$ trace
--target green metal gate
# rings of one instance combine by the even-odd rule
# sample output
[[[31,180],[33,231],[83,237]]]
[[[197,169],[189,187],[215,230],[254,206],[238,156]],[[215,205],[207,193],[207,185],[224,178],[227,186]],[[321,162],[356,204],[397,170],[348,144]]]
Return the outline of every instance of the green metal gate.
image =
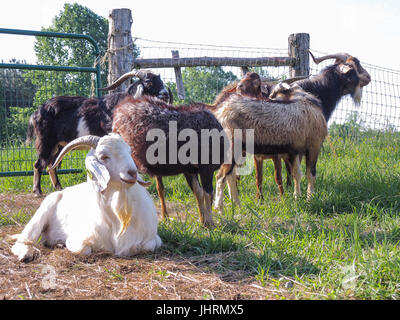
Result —
[[[95,95],[100,96],[101,79],[100,70],[100,52],[97,44],[93,38],[87,35],[38,31],[7,29],[0,29],[0,34],[10,34],[14,35],[48,37],[76,39],[78,41],[86,41],[94,47],[94,67],[35,65],[16,63],[0,63],[0,177],[21,176],[33,175],[33,165],[36,160],[36,151],[32,143],[25,144],[26,133],[29,117],[40,105],[53,96],[62,95],[76,95],[89,96],[92,83],[91,79],[84,87],[76,87],[73,80],[84,74],[91,74],[95,79]],[[81,172],[84,165],[84,157],[80,153],[67,156],[61,168],[57,173],[72,173]]]

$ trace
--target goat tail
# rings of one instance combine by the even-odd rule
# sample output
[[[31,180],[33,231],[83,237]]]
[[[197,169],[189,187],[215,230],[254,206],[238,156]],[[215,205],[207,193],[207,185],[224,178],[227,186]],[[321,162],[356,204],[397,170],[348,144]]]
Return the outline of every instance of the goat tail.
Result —
[[[29,119],[29,121],[27,131],[27,137],[25,143],[28,144],[32,141],[35,135],[34,126],[34,114],[32,114]]]

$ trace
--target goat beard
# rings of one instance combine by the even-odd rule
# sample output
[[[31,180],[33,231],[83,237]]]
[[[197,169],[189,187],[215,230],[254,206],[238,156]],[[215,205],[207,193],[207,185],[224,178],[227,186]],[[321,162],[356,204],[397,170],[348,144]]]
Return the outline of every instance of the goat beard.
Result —
[[[357,86],[354,91],[351,95],[353,101],[356,106],[359,106],[361,102],[362,96],[362,89],[360,85],[357,85]]]
[[[117,236],[121,236],[126,230],[130,223],[131,222],[132,212],[131,204],[127,195],[125,191],[121,190],[119,193],[118,197],[118,201],[119,205],[115,210],[119,221],[121,226]]]

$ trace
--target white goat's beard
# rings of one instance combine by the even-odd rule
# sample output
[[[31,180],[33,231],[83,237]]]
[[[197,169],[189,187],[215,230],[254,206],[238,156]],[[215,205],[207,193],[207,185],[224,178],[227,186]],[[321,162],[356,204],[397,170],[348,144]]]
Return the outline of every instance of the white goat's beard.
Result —
[[[118,237],[122,235],[126,230],[131,220],[132,210],[129,199],[126,192],[122,190],[119,193],[118,198],[118,202],[119,206],[115,208],[116,214],[121,226],[120,225],[120,229],[118,233]]]
[[[361,102],[362,96],[362,88],[358,85],[355,89],[354,93],[351,95],[354,103],[357,106],[359,106]]]

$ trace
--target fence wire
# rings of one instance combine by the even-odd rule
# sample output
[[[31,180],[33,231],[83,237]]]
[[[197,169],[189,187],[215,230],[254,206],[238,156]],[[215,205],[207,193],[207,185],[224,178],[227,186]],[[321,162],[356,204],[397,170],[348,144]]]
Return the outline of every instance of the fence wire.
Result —
[[[373,65],[361,61],[362,66],[370,73],[372,80],[370,84],[363,89],[363,97],[360,106],[355,106],[350,96],[342,98],[328,124],[342,124],[349,121],[355,121],[364,128],[379,130],[400,130],[400,71]],[[201,44],[193,44],[150,40],[137,37],[134,42],[139,47],[141,59],[160,58],[172,58],[172,50],[178,50],[180,58],[191,57],[225,57],[246,58],[269,57],[282,57],[288,55],[288,48],[268,48],[224,46]],[[255,68],[255,71],[274,79],[284,79],[289,77],[289,66],[276,66]],[[158,68],[153,71],[159,73],[166,82],[175,82],[174,68]],[[333,60],[328,60],[316,65],[310,58],[310,74],[314,75],[319,73],[323,68],[333,63]],[[239,80],[242,76],[240,67],[226,67],[222,68],[226,72],[232,72]],[[223,86],[223,84],[210,88],[203,89],[215,96],[219,93]],[[326,53],[311,49],[317,56],[328,54]],[[212,101],[201,101],[209,103]]]
[[[36,153],[32,143],[28,145],[24,144],[29,116],[46,100],[56,95],[76,95],[91,96],[92,83],[90,74],[86,74],[84,81],[79,73],[59,71],[45,71],[0,69],[0,173],[11,173],[32,171]],[[370,84],[364,88],[362,101],[360,106],[356,107],[350,97],[343,98],[334,112],[328,125],[343,124],[350,121],[354,121],[366,129],[400,131],[400,71],[373,65],[360,61],[364,68],[370,73],[372,80]],[[200,57],[222,58],[227,57],[239,58],[288,57],[288,48],[268,48],[225,46],[166,42],[136,38],[133,40],[140,51],[139,59],[166,58],[172,58],[172,51],[179,51],[179,58]],[[196,90],[202,91],[197,97],[204,97],[198,102],[212,103],[215,97],[228,82],[242,78],[242,71],[240,67],[224,66],[220,68],[230,76],[207,85],[201,85]],[[272,66],[251,68],[251,70],[259,73],[264,77],[275,79],[284,79],[289,77],[289,66],[276,65]],[[174,68],[158,68],[151,71],[160,74],[163,80],[170,85],[175,84],[175,73]],[[68,155],[63,162],[63,169],[84,168],[83,157],[75,157]],[[325,61],[316,66],[310,58],[310,74],[314,75],[333,62],[332,60]],[[181,67],[182,74],[195,67]],[[312,50],[318,57],[327,53]],[[193,77],[199,74],[193,73]],[[190,100],[177,102],[189,102]],[[197,79],[198,83],[203,80]]]
[[[16,69],[0,69],[0,176],[6,176],[27,175],[32,174],[34,163],[36,160],[36,151],[34,147],[34,139],[31,143],[26,143],[28,123],[31,115],[41,104],[52,97],[59,95],[75,95],[88,96],[90,93],[90,88],[91,78],[89,74],[83,75],[77,72],[49,71],[44,71]],[[65,169],[69,170],[77,168],[83,168],[84,164],[84,155],[80,154],[68,154],[63,161],[61,169]]]
[[[288,49],[274,48],[241,47],[200,44],[177,43],[157,41],[140,38],[135,38],[135,43],[138,47],[140,51],[140,55],[137,59],[168,58],[172,58],[172,51],[179,51],[179,58],[200,57],[221,58],[225,57],[234,58],[249,58],[272,57],[288,57]],[[266,77],[276,79],[287,78],[289,75],[289,66],[276,65],[269,67],[258,67],[254,70]],[[151,70],[160,74],[163,80],[167,82],[175,82],[174,68],[157,68]],[[221,68],[226,72],[232,72],[234,76],[239,80],[242,76],[240,67],[225,66]],[[226,83],[221,83],[212,88],[205,88],[208,94],[217,95]],[[182,73],[187,68],[182,67]],[[200,101],[210,103],[211,101]]]
[[[366,128],[376,130],[383,130],[400,131],[400,71],[377,66],[361,61],[361,65],[367,70],[371,77],[371,81],[367,86],[363,88],[363,94],[360,106],[355,106],[350,96],[343,97],[329,121],[329,125],[335,123],[342,124],[349,121],[356,121],[360,124],[362,128]],[[310,58],[310,74],[316,74],[328,65],[332,64],[332,60],[323,61],[317,66]],[[311,50],[319,56],[325,55],[328,53]]]

